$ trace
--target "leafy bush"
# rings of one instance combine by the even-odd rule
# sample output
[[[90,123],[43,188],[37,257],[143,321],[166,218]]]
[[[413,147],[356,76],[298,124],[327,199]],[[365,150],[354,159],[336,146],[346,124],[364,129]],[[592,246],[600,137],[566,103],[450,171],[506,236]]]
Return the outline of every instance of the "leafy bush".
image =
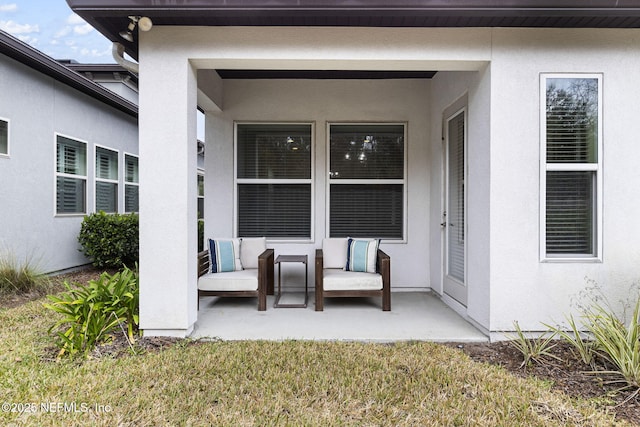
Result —
[[[22,293],[35,292],[44,292],[49,281],[48,277],[42,272],[30,256],[26,256],[22,262],[18,261],[14,255],[8,251],[0,254],[0,294]]]
[[[92,260],[93,265],[100,268],[120,268],[124,266],[133,267],[138,260],[139,254],[139,220],[137,214],[107,214],[101,211],[84,217],[78,239],[83,249],[83,253]]]
[[[202,220],[198,220],[198,252],[199,252],[203,251],[204,245],[204,221]]]
[[[72,355],[81,354],[86,355],[98,344],[106,340],[111,332],[119,326],[124,330],[125,323],[127,328],[127,339],[133,344],[138,330],[139,318],[138,312],[139,292],[137,272],[126,268],[121,272],[111,275],[104,273],[96,280],[91,280],[87,286],[74,287],[65,281],[64,285],[67,290],[58,296],[50,295],[46,297],[52,302],[43,306],[64,316],[49,329],[49,333],[55,330],[59,339],[60,355],[67,353]]]

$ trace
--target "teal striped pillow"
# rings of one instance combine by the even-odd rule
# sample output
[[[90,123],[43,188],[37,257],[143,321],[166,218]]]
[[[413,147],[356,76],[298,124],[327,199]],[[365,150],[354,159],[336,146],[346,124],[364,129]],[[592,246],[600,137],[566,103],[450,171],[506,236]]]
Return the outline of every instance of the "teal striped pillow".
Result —
[[[243,269],[240,259],[240,240],[238,239],[221,240],[217,239],[209,239],[209,255],[211,270],[212,273],[227,272],[237,271]]]
[[[377,252],[379,241],[375,239],[367,240],[358,240],[349,238],[347,248],[347,261],[345,270],[349,271],[375,273],[376,269]]]

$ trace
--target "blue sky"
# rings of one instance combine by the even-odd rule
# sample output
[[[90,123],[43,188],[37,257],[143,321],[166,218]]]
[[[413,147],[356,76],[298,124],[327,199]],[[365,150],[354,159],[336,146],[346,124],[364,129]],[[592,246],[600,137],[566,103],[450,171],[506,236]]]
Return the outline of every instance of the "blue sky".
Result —
[[[0,28],[55,59],[74,59],[82,63],[114,63],[111,54],[111,42],[94,29],[72,11],[64,0],[0,0]]]

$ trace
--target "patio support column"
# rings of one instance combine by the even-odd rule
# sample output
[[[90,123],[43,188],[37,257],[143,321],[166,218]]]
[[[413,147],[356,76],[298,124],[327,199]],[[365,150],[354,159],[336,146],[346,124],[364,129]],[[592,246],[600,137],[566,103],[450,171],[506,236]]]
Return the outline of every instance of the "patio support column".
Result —
[[[141,49],[140,61],[139,120],[140,185],[140,325],[146,336],[173,336],[184,337],[190,334],[197,318],[197,143],[196,126],[197,90],[196,72],[185,57],[163,53],[161,49]]]

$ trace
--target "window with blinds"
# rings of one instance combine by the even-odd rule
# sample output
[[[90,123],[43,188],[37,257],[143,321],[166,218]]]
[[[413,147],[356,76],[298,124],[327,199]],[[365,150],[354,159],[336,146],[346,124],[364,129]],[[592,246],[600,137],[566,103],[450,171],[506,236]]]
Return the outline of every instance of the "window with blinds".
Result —
[[[405,124],[329,124],[329,233],[330,237],[363,237],[393,239],[404,239],[405,174]]]
[[[0,155],[9,155],[9,124],[7,120],[0,119]]]
[[[138,161],[138,157],[126,153],[124,157],[125,165],[124,196],[124,209],[126,213],[139,212],[139,199],[138,195],[139,189]]]
[[[86,143],[57,135],[56,138],[56,214],[86,214],[86,192],[87,168]]]
[[[101,147],[96,147],[95,179],[96,179],[95,195],[96,211],[103,211],[107,213],[116,213],[118,210],[118,152]]]
[[[198,215],[198,219],[204,219],[204,175],[198,172],[197,178],[198,190],[197,203]]]
[[[286,123],[237,123],[236,128],[237,232],[239,237],[265,237],[273,239],[311,239],[312,197],[312,124]]]
[[[601,191],[601,118],[602,114],[601,75],[544,75],[542,81],[542,90],[544,94],[545,110],[542,118],[543,128],[544,168],[543,181],[544,202],[542,231],[544,236],[544,249],[543,258],[591,258],[599,256],[600,209]]]

